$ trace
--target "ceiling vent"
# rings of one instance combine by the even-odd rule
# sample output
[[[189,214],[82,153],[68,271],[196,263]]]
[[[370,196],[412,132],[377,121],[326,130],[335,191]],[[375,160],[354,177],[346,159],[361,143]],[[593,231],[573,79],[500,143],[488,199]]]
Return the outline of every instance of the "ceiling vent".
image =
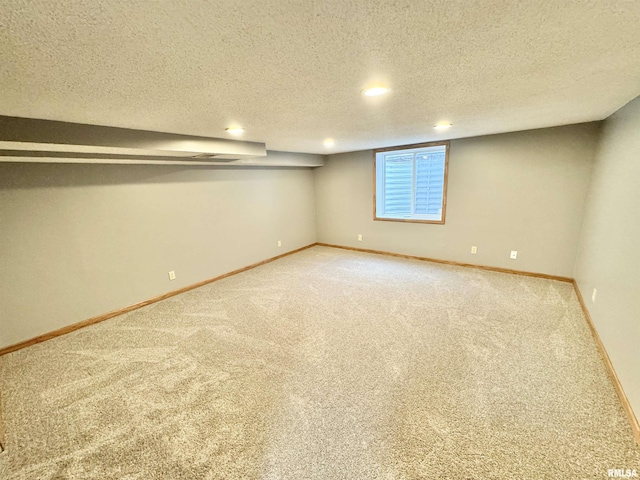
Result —
[[[0,161],[20,162],[63,163],[107,163],[206,165],[267,156],[265,144],[261,143],[147,131],[45,120],[4,116],[0,116]]]

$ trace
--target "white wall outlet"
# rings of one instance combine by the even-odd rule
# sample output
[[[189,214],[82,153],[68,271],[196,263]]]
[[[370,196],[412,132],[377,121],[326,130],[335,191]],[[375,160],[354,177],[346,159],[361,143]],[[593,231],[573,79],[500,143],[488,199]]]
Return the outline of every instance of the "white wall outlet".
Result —
[[[516,251],[511,251],[510,256],[511,259],[517,259],[517,256],[518,252]]]
[[[363,241],[363,236],[362,234],[358,234],[357,237],[358,241]]]
[[[277,247],[281,247],[282,245],[282,243],[279,239],[277,242]]]
[[[592,302],[596,302],[597,289],[595,288],[594,287],[592,294]]]
[[[172,271],[168,272],[169,279],[171,280],[175,280],[176,278],[176,276],[175,271]]]
[[[472,246],[471,249],[471,254],[477,254],[477,246]]]

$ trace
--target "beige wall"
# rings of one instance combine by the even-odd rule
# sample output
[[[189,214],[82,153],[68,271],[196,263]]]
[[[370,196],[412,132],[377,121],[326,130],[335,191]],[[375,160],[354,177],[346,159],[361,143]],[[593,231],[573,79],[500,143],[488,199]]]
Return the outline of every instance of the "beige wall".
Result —
[[[608,353],[624,390],[637,416],[640,416],[640,182],[640,96],[605,121],[598,153],[593,172],[575,274],[576,279],[599,334]],[[596,302],[591,301],[593,288],[597,289]]]
[[[309,169],[224,168],[120,165],[0,164],[0,270],[3,276],[0,297],[0,348],[248,265],[315,242],[314,195],[313,172]],[[170,282],[166,273],[174,269],[178,279]],[[276,246],[278,239],[284,243],[281,249]]]
[[[372,151],[365,151],[329,156],[326,165],[315,170],[317,235],[319,242],[371,249],[534,272],[572,277],[589,178],[599,131],[599,123],[577,125],[455,140],[451,141],[446,224],[442,225],[373,221]],[[510,260],[510,250],[518,250],[518,260]],[[469,254],[472,244],[478,247],[477,255]],[[357,234],[364,234],[363,242],[357,242]]]

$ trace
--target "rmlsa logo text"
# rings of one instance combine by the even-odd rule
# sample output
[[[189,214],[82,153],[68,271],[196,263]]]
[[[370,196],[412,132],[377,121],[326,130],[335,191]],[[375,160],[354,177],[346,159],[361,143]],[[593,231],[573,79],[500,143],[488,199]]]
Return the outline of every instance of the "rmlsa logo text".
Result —
[[[608,477],[623,478],[637,478],[638,476],[636,469],[609,469],[608,472]]]

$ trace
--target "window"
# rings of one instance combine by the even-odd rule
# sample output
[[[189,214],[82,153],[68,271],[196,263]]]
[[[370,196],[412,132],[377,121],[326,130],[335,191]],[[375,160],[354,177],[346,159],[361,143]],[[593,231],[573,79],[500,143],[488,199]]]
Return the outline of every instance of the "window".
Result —
[[[375,150],[374,169],[374,220],[384,220],[444,224],[445,218],[448,156],[449,142],[436,142]]]

